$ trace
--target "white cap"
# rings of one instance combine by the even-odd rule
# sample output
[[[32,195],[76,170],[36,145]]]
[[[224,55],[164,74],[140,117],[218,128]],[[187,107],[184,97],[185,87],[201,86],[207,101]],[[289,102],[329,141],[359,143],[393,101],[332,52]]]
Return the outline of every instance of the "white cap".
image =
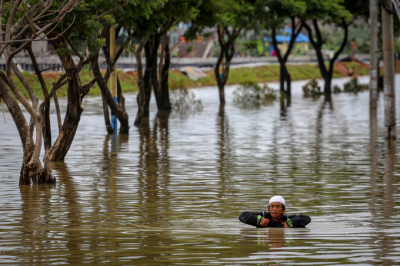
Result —
[[[283,204],[285,207],[285,201],[283,197],[281,196],[274,196],[270,198],[269,203],[270,204],[274,202],[278,202]]]

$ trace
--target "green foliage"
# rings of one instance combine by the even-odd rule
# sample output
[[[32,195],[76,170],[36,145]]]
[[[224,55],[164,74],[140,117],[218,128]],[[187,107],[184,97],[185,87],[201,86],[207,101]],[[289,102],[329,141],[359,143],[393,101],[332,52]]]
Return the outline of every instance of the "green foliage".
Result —
[[[356,93],[360,92],[364,90],[366,90],[370,87],[368,85],[362,84],[359,83],[357,77],[353,78],[348,82],[345,83],[344,86],[343,92],[350,93]]]
[[[177,89],[172,89],[170,92],[170,98],[172,110],[179,113],[197,112],[202,110],[203,108],[201,101],[202,100],[196,100],[193,92],[189,92],[187,88],[175,88]]]
[[[306,7],[307,7],[305,12],[302,16],[303,21],[310,19],[316,19],[324,22],[325,23],[333,23],[337,25],[341,24],[341,19],[344,18],[348,21],[350,21],[352,16],[350,12],[346,8],[343,0],[328,0],[330,1],[322,0],[306,0]]]
[[[334,94],[341,93],[342,92],[341,88],[337,85],[334,85],[333,88],[333,90],[332,90]]]
[[[258,55],[263,55],[265,50],[265,46],[263,41],[264,40],[260,39],[258,40],[257,41],[257,51]]]
[[[370,14],[369,5],[369,1],[361,0],[343,0],[343,6],[350,12],[353,17],[361,17],[365,19],[366,20],[368,20]]]
[[[133,36],[138,43],[143,39],[145,39],[153,35],[170,29],[181,22],[190,22],[198,13],[197,6],[202,2],[197,0],[158,0],[144,1],[145,0],[138,2],[137,6],[128,5],[120,15],[116,19],[118,24],[128,31],[131,35],[126,37],[132,38]]]
[[[82,31],[81,34],[85,34],[91,36],[94,34],[99,33],[100,33],[103,28],[103,26],[101,22],[106,22],[106,24],[112,23],[114,21],[111,19],[109,20],[105,19],[101,19],[101,21],[95,20],[90,20],[85,23],[85,26]]]
[[[321,89],[316,80],[317,79],[311,79],[310,81],[305,84],[302,88],[303,88],[303,92],[305,97],[318,97],[322,94]]]
[[[300,67],[299,67],[295,65],[288,65],[287,68],[289,72],[291,75],[292,80],[306,79],[310,79],[321,76],[320,75],[320,73],[318,67],[312,64],[305,64]]]
[[[198,37],[197,36],[202,34],[203,33],[203,29],[209,27],[213,27],[217,25],[218,17],[218,15],[216,11],[216,7],[215,4],[219,1],[209,0],[202,0],[200,6],[197,7],[198,13],[196,17],[192,19],[192,24],[188,31],[186,32],[185,33],[185,39],[190,40],[194,40]]]
[[[271,81],[275,81],[279,76],[279,65],[273,64],[274,65],[263,66],[251,68],[231,69],[228,79],[228,84],[240,84],[252,82],[258,83],[262,82]]]
[[[180,72],[170,71],[169,74],[168,85],[170,90],[172,90],[182,88],[186,88],[190,86],[196,86],[196,82],[192,80],[182,73]]]
[[[257,39],[259,40],[253,40],[245,41],[240,44],[237,45],[237,51],[243,54],[254,56],[264,56],[265,51],[265,47],[264,43],[262,39]]]
[[[243,45],[246,49],[252,51],[250,50],[254,50],[258,48],[258,44],[257,40],[249,40],[251,41],[247,41],[243,42]]]
[[[68,53],[69,51],[69,49],[65,48],[58,48],[60,49],[56,49],[55,52],[56,55],[64,55]]]
[[[91,53],[95,53],[95,52],[100,50],[105,44],[106,43],[106,39],[104,38],[99,38],[97,39],[96,39],[88,41],[88,46],[89,50]]]
[[[289,17],[294,16],[299,17],[303,15],[306,10],[306,4],[305,0],[257,0],[256,19],[258,19],[261,23],[264,28],[279,28],[284,27],[285,20]]]
[[[326,28],[322,27],[323,28],[320,28],[322,38],[326,41],[323,47],[324,49],[329,50],[335,51],[339,49],[341,45],[343,40],[344,30],[341,28],[335,28],[333,31],[333,27],[326,27]]]
[[[333,88],[333,93],[339,93],[343,92],[348,93],[353,93],[357,94],[359,92],[370,89],[369,88],[369,86],[365,84],[360,84],[358,81],[357,77],[353,78],[344,84],[343,89],[343,90],[337,85],[336,84]]]
[[[192,25],[189,30],[185,33],[185,37],[189,40],[194,40],[197,36],[202,34],[204,29],[210,27],[228,27],[231,29],[253,29],[258,22],[254,19],[248,19],[250,18],[254,18],[255,14],[256,6],[253,1],[235,0],[203,0],[198,8],[197,16],[192,21]]]
[[[255,6],[250,3],[250,1],[246,2],[247,1],[233,0],[229,1],[225,0],[216,1],[216,9],[219,19],[217,24],[228,25],[234,28],[245,28],[250,26],[254,26],[254,20],[248,19],[254,17]]]
[[[236,104],[243,107],[257,107],[268,104],[276,100],[276,96],[275,91],[266,84],[263,84],[263,86],[253,83],[249,82],[240,85],[233,93],[234,96],[233,101]]]

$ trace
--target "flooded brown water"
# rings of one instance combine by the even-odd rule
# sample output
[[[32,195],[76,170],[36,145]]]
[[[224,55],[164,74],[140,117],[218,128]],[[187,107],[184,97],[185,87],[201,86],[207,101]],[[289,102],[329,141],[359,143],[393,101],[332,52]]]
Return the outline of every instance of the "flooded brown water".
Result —
[[[307,99],[302,97],[301,87],[305,82],[293,83],[293,99],[290,107],[283,114],[279,101],[259,108],[240,108],[232,103],[233,86],[227,88],[227,104],[223,116],[219,116],[217,88],[194,89],[195,96],[202,101],[203,110],[185,115],[173,113],[167,121],[156,118],[154,102],[149,125],[140,128],[132,127],[129,135],[106,136],[99,97],[85,98],[85,108],[75,141],[64,163],[54,163],[54,172],[58,179],[55,186],[19,187],[18,182],[21,159],[21,145],[15,126],[4,105],[0,104],[0,264],[17,265],[103,264],[112,265],[239,265],[243,264],[286,265],[331,265],[335,264],[390,265],[400,264],[400,207],[398,152],[400,148],[396,142],[386,143],[384,136],[383,100],[381,94],[377,113],[369,114],[369,92],[333,95],[332,104],[324,103],[323,99]],[[285,196],[288,214],[302,213],[313,217],[306,229],[258,229],[242,223],[237,219],[241,211],[266,211],[268,199],[277,194]],[[125,96],[132,125],[136,112],[136,101],[134,94]],[[334,82],[340,85],[348,79],[339,79]]]

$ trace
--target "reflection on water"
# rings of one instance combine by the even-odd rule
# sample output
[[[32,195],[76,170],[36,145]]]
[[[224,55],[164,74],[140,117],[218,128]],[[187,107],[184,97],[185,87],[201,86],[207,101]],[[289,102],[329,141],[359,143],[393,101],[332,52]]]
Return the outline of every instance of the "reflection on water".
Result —
[[[399,192],[397,153],[399,143],[384,140],[383,115],[383,100],[379,100],[377,111],[369,111],[369,93],[333,95],[331,100],[303,98],[301,88],[304,82],[294,82],[291,103],[279,102],[254,109],[242,109],[233,105],[231,100],[234,87],[227,88],[227,106],[219,109],[217,88],[195,89],[196,98],[202,101],[203,111],[184,116],[172,114],[168,117],[155,115],[139,127],[132,127],[128,135],[108,136],[105,132],[100,98],[85,98],[84,111],[75,141],[65,161],[51,164],[58,179],[54,186],[18,187],[18,176],[21,157],[20,142],[14,125],[7,111],[1,105],[0,138],[0,163],[1,167],[0,208],[0,264],[101,264],[142,265],[201,264],[375,264],[392,265],[400,263]],[[240,223],[237,216],[244,210],[252,211],[265,210],[269,196],[280,194],[286,197],[288,214],[303,213],[312,216],[312,222],[305,228],[296,229],[256,228]],[[136,114],[135,95],[126,95],[126,101],[130,115]],[[340,86],[345,79],[335,80]]]

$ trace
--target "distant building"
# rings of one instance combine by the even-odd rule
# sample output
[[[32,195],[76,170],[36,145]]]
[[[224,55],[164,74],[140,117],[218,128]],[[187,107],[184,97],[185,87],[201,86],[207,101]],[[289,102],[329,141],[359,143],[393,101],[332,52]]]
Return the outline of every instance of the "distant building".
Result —
[[[49,71],[58,71],[62,70],[61,63],[58,56],[54,55],[54,49],[50,42],[42,35],[35,39],[32,43],[32,48],[33,52],[36,56],[37,62],[41,70],[45,69],[49,69]],[[21,71],[25,71],[34,72],[33,65],[28,53],[25,49],[21,50],[14,58],[14,62],[16,62],[18,67]],[[0,70],[6,70],[6,63],[4,57],[0,57]]]
[[[295,45],[292,54],[301,53],[306,54],[309,50],[309,43],[310,41],[308,36],[304,34],[300,33],[299,33],[295,40]],[[281,53],[286,53],[288,46],[288,44],[291,40],[292,29],[288,27],[285,27],[283,35],[276,35],[276,39],[278,44],[278,48],[280,49]],[[272,43],[272,38],[266,37],[265,36],[264,41],[269,47],[269,54],[273,56],[275,56],[274,52],[275,48]]]
[[[186,30],[174,31],[170,33],[171,39],[170,37],[170,41],[171,52],[172,56],[180,58],[202,58],[213,57],[215,49],[214,47],[217,37],[216,29],[209,29],[203,36],[199,36],[195,41],[187,42],[185,39],[184,34]],[[203,37],[207,34],[207,38]]]

